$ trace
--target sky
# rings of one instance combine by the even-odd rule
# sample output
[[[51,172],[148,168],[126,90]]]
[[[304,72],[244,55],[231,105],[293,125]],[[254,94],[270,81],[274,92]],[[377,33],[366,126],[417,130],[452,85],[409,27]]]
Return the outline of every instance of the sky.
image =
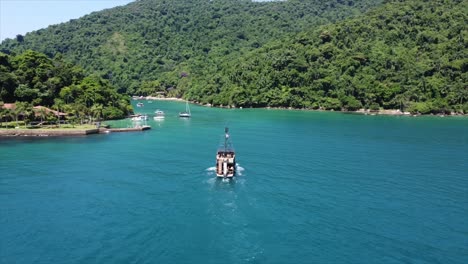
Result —
[[[7,38],[14,38],[19,34],[24,35],[28,32],[44,28],[50,25],[57,24],[81,17],[92,12],[123,5],[133,2],[133,0],[0,0],[0,42]]]

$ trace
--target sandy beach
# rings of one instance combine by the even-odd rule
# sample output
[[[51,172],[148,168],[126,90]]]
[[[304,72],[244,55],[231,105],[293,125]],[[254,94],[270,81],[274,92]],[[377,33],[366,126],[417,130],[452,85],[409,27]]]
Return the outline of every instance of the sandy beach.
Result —
[[[185,101],[185,100],[181,98],[171,97],[155,97],[151,96],[141,97],[137,97],[133,96],[132,98],[135,100],[153,100],[170,101]]]

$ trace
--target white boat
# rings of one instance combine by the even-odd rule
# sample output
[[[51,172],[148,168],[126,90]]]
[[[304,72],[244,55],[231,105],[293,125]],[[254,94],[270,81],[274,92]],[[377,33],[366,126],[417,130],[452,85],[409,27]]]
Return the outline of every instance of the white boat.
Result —
[[[165,113],[161,110],[157,109],[155,112],[155,114],[154,119],[156,120],[160,120],[165,118]]]
[[[137,102],[137,107],[142,107],[145,105],[141,102],[139,102],[138,104]]]
[[[191,116],[190,107],[189,109],[188,101],[186,101],[186,108],[184,112],[180,112],[179,115],[179,117],[186,118],[190,118]]]
[[[131,118],[132,121],[144,121],[148,120],[148,116],[146,115],[136,114],[138,115],[133,115]]]

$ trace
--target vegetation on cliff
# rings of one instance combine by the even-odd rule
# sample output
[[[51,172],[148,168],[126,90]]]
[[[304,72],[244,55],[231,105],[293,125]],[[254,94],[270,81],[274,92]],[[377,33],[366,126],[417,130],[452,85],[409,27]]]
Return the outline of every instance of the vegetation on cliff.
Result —
[[[68,60],[83,67],[87,73],[93,73],[107,79],[123,93],[144,95],[156,91],[171,91],[172,95],[179,96],[185,93],[187,86],[180,83],[180,76],[190,73],[199,76],[216,70],[219,65],[226,63],[238,57],[245,52],[256,49],[273,40],[317,26],[341,20],[347,17],[359,14],[380,3],[383,0],[330,0],[322,1],[298,0],[263,2],[256,2],[248,0],[139,0],[124,6],[92,13],[81,18],[26,34],[15,39],[7,39],[0,46],[0,51],[7,53],[18,53],[29,49],[41,52],[52,58],[59,53]]]
[[[399,109],[416,113],[445,113],[453,111],[468,113],[468,35],[466,31],[468,2],[459,0],[423,1],[405,0],[407,1],[390,1],[381,7],[357,18],[350,19],[272,42],[233,61],[225,62],[217,72],[192,78],[188,97],[201,102],[217,105],[228,105],[262,107],[268,106],[277,107],[340,109],[354,110],[365,107],[371,109]]]
[[[460,0],[446,0],[424,1],[415,0],[359,1],[346,0],[312,1],[298,0],[263,2],[254,2],[247,0],[184,0],[178,1],[156,0],[140,0],[125,6],[94,13],[79,19],[4,41],[0,46],[1,51],[12,55],[27,49],[35,49],[53,57],[59,55],[82,66],[97,79],[104,78],[106,86],[112,84],[122,93],[145,95],[164,93],[169,96],[184,97],[204,104],[251,107],[284,107],[343,110],[372,109],[397,109],[423,114],[457,112],[468,113],[468,35],[466,31],[468,2]],[[28,93],[17,93],[27,97]]]
[[[16,103],[14,109],[7,109],[0,107],[2,111],[2,119],[17,119],[19,115],[32,119],[51,114],[47,111],[33,110],[33,106],[42,106],[69,114],[71,118],[82,119],[98,118],[113,119],[125,117],[132,109],[128,97],[117,93],[116,89],[109,82],[96,75],[86,75],[82,68],[71,64],[63,60],[62,56],[58,55],[51,60],[44,54],[29,50],[14,56],[0,53],[0,99],[2,106],[7,103]]]

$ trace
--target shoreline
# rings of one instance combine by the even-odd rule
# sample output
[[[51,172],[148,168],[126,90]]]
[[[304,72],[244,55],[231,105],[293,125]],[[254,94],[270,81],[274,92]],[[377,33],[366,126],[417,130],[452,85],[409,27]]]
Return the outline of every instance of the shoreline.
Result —
[[[132,99],[135,100],[147,100],[164,101],[185,101],[185,100],[181,98],[171,97],[154,97],[150,96],[144,97],[137,97],[133,96]]]
[[[99,134],[100,130],[97,128],[93,129],[0,129],[0,138],[3,137],[42,137],[71,136],[85,136],[93,134]]]
[[[105,128],[83,129],[4,129],[0,128],[0,138],[21,137],[68,137],[85,136],[99,134],[106,134],[112,132],[129,132],[146,131],[152,128],[149,126],[140,126],[142,127],[126,128]]]
[[[328,112],[335,112],[345,114],[367,115],[376,116],[380,115],[383,116],[396,116],[419,117],[431,116],[444,117],[454,117],[458,116],[463,117],[468,117],[468,114],[453,113],[449,114],[422,114],[416,113],[418,114],[413,114],[409,112],[403,112],[398,109],[384,109],[378,110],[360,109],[355,111],[339,110],[312,109],[295,108],[285,107],[264,107],[258,109],[266,109],[289,110],[311,111]]]
[[[398,109],[385,109],[377,110],[361,109],[354,111],[333,110],[317,109],[294,108],[290,107],[249,107],[248,109],[265,109],[288,110],[295,110],[312,111],[335,112],[350,114],[370,115],[372,116],[376,115],[393,116],[406,116],[410,117],[427,116],[450,117],[461,116],[468,117],[468,114],[453,113],[449,114],[413,114],[409,112],[403,112]],[[138,100],[173,101],[186,101],[182,98],[170,97],[156,97],[148,96],[146,97],[140,97],[136,99],[133,96],[134,100]],[[243,109],[243,107],[227,106],[213,106],[210,104],[201,104],[197,102],[193,101],[189,101],[189,102],[200,106],[230,109]]]

